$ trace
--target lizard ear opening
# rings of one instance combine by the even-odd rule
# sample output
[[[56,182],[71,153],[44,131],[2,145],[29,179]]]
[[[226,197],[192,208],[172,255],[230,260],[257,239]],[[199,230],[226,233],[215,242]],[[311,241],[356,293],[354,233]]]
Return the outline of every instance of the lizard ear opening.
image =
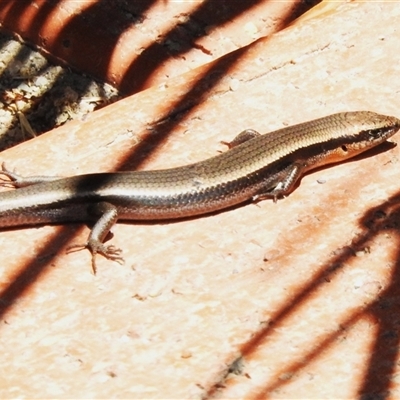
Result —
[[[347,154],[348,150],[348,149],[346,145],[342,145],[341,148],[343,151],[344,152],[346,152]]]

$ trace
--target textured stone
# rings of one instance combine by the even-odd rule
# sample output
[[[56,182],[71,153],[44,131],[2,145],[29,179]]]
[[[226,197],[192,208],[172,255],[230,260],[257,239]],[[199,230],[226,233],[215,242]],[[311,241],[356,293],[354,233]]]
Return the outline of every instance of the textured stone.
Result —
[[[122,267],[99,257],[97,277],[90,274],[90,258],[87,252],[65,254],[66,245],[84,241],[89,229],[77,225],[4,231],[0,236],[2,259],[0,275],[2,325],[0,349],[4,359],[0,390],[2,397],[173,398],[348,398],[399,397],[398,337],[399,319],[399,149],[385,146],[354,161],[308,174],[292,194],[276,204],[266,201],[205,217],[173,223],[117,224],[111,242],[124,250],[126,264]],[[400,8],[397,3],[363,2],[323,3],[316,11],[280,33],[261,40],[217,60],[90,114],[84,121],[73,122],[2,153],[2,160],[24,173],[69,175],[101,170],[165,168],[207,158],[224,149],[220,141],[230,139],[246,127],[263,132],[340,111],[366,109],[399,116],[400,90],[398,54]]]

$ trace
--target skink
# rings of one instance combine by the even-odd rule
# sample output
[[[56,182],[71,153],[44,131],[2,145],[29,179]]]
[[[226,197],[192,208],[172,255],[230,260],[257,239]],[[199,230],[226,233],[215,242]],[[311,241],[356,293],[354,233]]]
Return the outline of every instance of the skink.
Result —
[[[111,260],[122,261],[121,250],[102,242],[117,220],[156,220],[180,218],[208,213],[230,207],[250,200],[254,201],[269,198],[276,199],[290,193],[299,177],[311,169],[353,157],[385,141],[400,129],[400,119],[365,111],[340,113],[285,128],[262,135],[253,130],[244,130],[229,144],[230,150],[206,160],[180,167],[161,170],[88,174],[64,178],[54,177],[35,177],[25,178],[3,167],[0,172],[3,176],[2,186],[11,186],[17,189],[0,193],[0,228],[9,227],[53,223],[96,221],[86,243],[80,247],[89,249],[92,255],[92,268],[95,273],[95,257],[98,252]]]

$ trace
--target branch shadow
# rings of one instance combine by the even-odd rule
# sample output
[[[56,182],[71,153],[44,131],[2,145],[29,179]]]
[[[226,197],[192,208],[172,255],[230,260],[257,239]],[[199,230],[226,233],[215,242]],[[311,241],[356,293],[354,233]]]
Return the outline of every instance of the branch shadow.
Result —
[[[400,318],[398,317],[400,309],[400,246],[398,246],[392,277],[391,283],[365,311],[377,321],[379,327],[375,342],[373,346],[367,371],[362,384],[359,389],[359,398],[364,400],[371,399],[384,399],[390,397],[390,390],[395,370],[398,364],[400,337],[399,331],[400,327]],[[398,241],[400,234],[399,230],[400,224],[400,192],[390,198],[387,202],[374,208],[361,219],[361,226],[366,230],[372,232],[373,236],[383,233]]]
[[[399,313],[400,309],[400,249],[393,260],[391,284],[371,303],[363,309],[352,314],[339,324],[344,329],[349,328],[362,318],[366,318],[378,326],[377,332],[370,354],[365,376],[358,389],[359,399],[366,400],[389,398],[395,371],[398,364],[400,337],[399,331],[400,325]],[[341,253],[325,262],[325,267],[306,285],[291,300],[286,306],[282,308],[271,317],[271,322],[240,348],[242,358],[250,357],[275,329],[307,303],[317,289],[321,286],[322,282],[328,282],[334,278],[336,271],[346,264],[358,251],[362,251],[366,248],[380,235],[389,235],[393,239],[400,243],[400,192],[385,202],[369,210],[359,221],[363,231],[352,244],[351,248],[344,246]],[[314,360],[333,343],[343,332],[338,331],[324,337],[311,351],[301,355],[301,361],[295,361],[287,365],[279,375],[293,376],[298,373]],[[278,389],[286,384],[285,380],[278,378],[248,398],[260,400],[268,398],[273,390]],[[219,381],[207,391],[205,398],[219,397],[218,392],[225,387],[224,383],[229,371],[228,365],[226,371],[222,373]]]
[[[159,42],[154,42],[144,50],[138,58],[133,61],[127,70],[121,82],[121,88],[131,93],[134,93],[145,88],[152,75],[157,71],[158,66],[163,65],[169,58],[183,57],[188,52],[197,46],[195,41],[207,35],[207,27],[211,26],[214,27],[222,26],[238,17],[242,14],[249,11],[257,5],[266,1],[264,0],[248,0],[245,2],[232,2],[229,0],[221,0],[216,8],[214,0],[202,1],[200,6],[187,18],[185,22],[180,23],[168,32],[165,33]],[[280,30],[285,27],[301,14],[320,1],[299,2],[286,17],[280,25]]]
[[[11,31],[18,29],[28,42],[38,43],[46,51],[47,55],[59,62],[63,60],[69,60],[69,65],[92,74],[98,79],[107,78],[111,83],[117,81],[109,73],[113,55],[122,36],[130,30],[139,35],[147,17],[146,13],[161,0],[138,0],[134,2],[123,0],[99,0],[74,13],[67,24],[53,37],[43,36],[41,27],[51,25],[60,0],[47,1],[34,8],[29,2],[10,0],[0,3],[0,15],[4,15],[2,28]],[[166,61],[176,58],[183,58],[188,51],[196,49],[206,53],[209,51],[195,42],[208,35],[210,27],[214,29],[232,21],[256,6],[271,0],[251,0],[244,2],[220,0],[217,7],[214,0],[200,1],[198,7],[190,13],[184,13],[184,18],[176,23],[169,31],[163,32],[144,49],[127,68],[120,80],[119,88],[126,94],[132,94],[146,87],[150,79]],[[294,4],[291,11],[284,15],[277,29],[282,29],[322,0],[303,0]],[[101,46],[103,53],[99,58],[99,46]],[[15,24],[15,15],[19,16]],[[98,26],[100,20],[103,26]]]
[[[68,22],[52,37],[43,33],[42,27],[48,27],[57,16],[57,10],[62,7],[68,9],[68,3],[64,4],[59,0],[48,0],[36,4],[15,0],[6,0],[0,3],[1,29],[7,31],[17,31],[26,40],[40,45],[41,49],[46,49],[46,54],[57,61],[68,58],[73,66],[82,66],[96,64],[97,77],[104,79],[108,74],[114,52],[122,36],[133,27],[139,33],[139,26],[147,19],[145,14],[161,0],[140,0],[133,2],[118,0],[111,2],[107,0],[99,0],[87,5],[83,2],[79,12],[74,12]],[[143,51],[132,63],[123,76],[121,87],[128,93],[136,92],[145,87],[152,76],[165,62],[173,58],[182,57],[189,51],[197,46],[195,41],[207,35],[210,25],[215,28],[233,20],[258,5],[271,0],[252,0],[245,2],[232,2],[228,0],[222,0],[217,7],[214,0],[207,0],[199,3],[200,5],[186,16],[184,22],[177,22],[172,28],[150,44]],[[73,74],[60,73],[46,92],[37,96],[23,112],[16,112],[10,123],[10,127],[23,125],[18,117],[24,116],[36,134],[41,134],[72,119],[69,111],[74,109],[74,103],[89,91],[90,81],[75,80]],[[22,85],[29,86],[35,75],[23,79],[12,79],[12,74],[7,74],[7,68],[1,79],[0,91],[2,97],[14,96],[13,91]],[[279,28],[282,29],[321,0],[304,0],[293,5],[291,12],[283,16]],[[0,151],[28,139],[23,135],[18,135],[13,128],[0,139]],[[10,64],[29,58],[33,52],[22,49]],[[107,98],[102,95],[103,103],[98,105],[95,110],[122,97],[118,94]],[[99,57],[99,45],[104,53]],[[98,26],[100,21],[104,22],[102,26]],[[23,92],[15,96],[23,96]],[[106,92],[100,88],[99,92]],[[67,81],[68,87],[64,89]]]

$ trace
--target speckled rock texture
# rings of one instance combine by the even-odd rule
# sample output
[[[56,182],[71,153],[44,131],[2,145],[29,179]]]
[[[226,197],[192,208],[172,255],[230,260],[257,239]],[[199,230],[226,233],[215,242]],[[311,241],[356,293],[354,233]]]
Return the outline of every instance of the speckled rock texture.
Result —
[[[68,245],[84,241],[90,229],[81,225],[1,231],[0,299],[2,372],[0,380],[1,398],[244,398],[248,399],[327,398],[395,399],[400,397],[399,340],[400,319],[399,222],[399,148],[387,145],[353,161],[308,174],[291,195],[276,204],[267,200],[210,216],[171,223],[117,224],[110,242],[124,249],[125,266],[99,258],[97,276],[91,275],[89,252],[64,253]],[[233,139],[242,129],[251,128],[264,132],[345,110],[369,110],[399,117],[400,89],[398,53],[400,6],[394,2],[324,2],[285,30],[254,42],[213,61],[88,115],[83,121],[75,121],[2,153],[1,158],[23,174],[69,175],[97,171],[166,168],[204,159],[225,150],[220,141]]]
[[[7,32],[0,30],[0,151],[2,151],[64,124],[69,121],[76,119],[84,119],[85,115],[123,97],[110,85],[64,66],[54,64],[31,46]]]

